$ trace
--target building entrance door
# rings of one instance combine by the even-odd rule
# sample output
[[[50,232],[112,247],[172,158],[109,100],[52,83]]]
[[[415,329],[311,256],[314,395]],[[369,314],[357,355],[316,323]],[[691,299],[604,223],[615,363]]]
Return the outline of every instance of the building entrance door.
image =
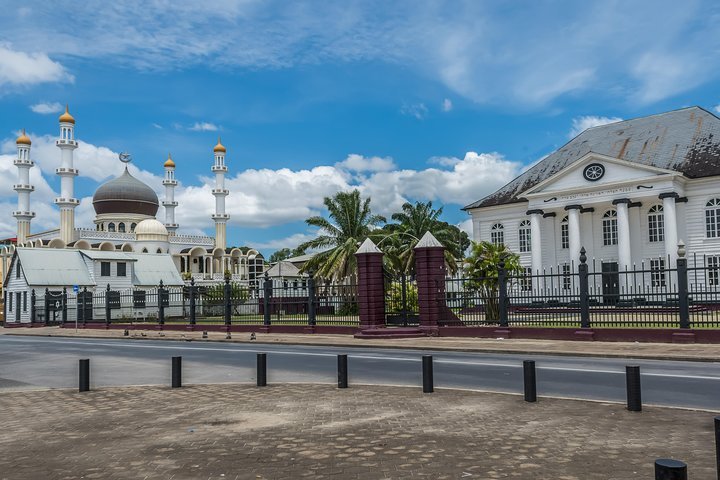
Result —
[[[618,262],[602,262],[602,269],[603,304],[616,305],[619,300],[619,279]]]

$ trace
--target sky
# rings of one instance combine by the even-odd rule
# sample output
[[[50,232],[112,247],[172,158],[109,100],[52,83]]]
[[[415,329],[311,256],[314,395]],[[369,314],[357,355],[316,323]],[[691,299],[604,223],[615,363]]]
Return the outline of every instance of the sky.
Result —
[[[303,221],[312,215],[324,215],[323,198],[355,187],[371,199],[372,210],[388,217],[406,202],[429,201],[444,208],[443,219],[470,231],[469,216],[460,209],[494,191],[585,129],[593,126],[694,105],[719,113],[720,3],[709,1],[454,1],[410,0],[406,1],[150,0],[63,2],[0,0],[0,213],[0,238],[15,236],[16,195],[15,138],[24,127],[33,141],[32,195],[33,233],[58,226],[59,214],[51,199],[59,194],[59,151],[53,144],[59,132],[57,118],[67,103],[76,121],[77,196],[76,225],[93,228],[92,194],[98,185],[123,172],[117,153],[132,153],[131,172],[154,188],[163,201],[162,165],[170,152],[177,165],[176,218],[181,233],[213,233],[212,149],[220,135],[228,151],[228,244],[255,247],[267,254],[312,238],[316,232]]]

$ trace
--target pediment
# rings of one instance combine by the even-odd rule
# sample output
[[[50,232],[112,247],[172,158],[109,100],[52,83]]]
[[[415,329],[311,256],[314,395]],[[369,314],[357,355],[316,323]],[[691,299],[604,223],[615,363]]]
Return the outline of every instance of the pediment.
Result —
[[[520,195],[520,197],[565,191],[604,189],[611,185],[615,185],[627,182],[640,181],[651,181],[672,176],[682,175],[678,172],[635,163],[594,153],[589,153],[552,176],[544,180]]]

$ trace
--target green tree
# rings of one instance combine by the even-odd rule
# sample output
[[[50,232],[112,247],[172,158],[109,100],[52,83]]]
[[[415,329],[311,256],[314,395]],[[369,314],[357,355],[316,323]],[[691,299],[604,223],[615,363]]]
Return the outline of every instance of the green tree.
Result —
[[[505,261],[506,283],[512,276],[520,276],[523,272],[518,255],[512,252],[504,244],[494,244],[485,240],[477,243],[472,242],[470,255],[465,258],[464,265],[465,274],[468,279],[465,285],[466,290],[478,293],[484,304],[486,322],[491,323],[497,323],[499,319],[499,265],[501,261]]]
[[[278,250],[272,254],[269,258],[269,263],[275,263],[286,259],[292,257],[292,250],[288,248],[285,248]]]
[[[323,250],[307,262],[302,268],[303,272],[314,270],[319,277],[336,280],[356,275],[357,265],[355,254],[360,244],[369,236],[373,229],[386,221],[384,217],[373,214],[370,208],[370,198],[362,199],[358,190],[354,190],[350,192],[339,192],[332,197],[324,197],[324,204],[328,211],[328,218],[317,216],[310,217],[305,222],[310,226],[317,227],[320,233],[316,238],[302,244],[298,247],[304,249]]]

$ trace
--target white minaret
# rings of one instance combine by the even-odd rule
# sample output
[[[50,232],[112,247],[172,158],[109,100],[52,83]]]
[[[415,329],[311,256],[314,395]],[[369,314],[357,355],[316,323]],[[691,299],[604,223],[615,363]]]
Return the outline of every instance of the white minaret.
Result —
[[[162,203],[165,209],[165,226],[170,236],[175,235],[178,225],[175,221],[175,207],[177,207],[178,203],[174,198],[174,190],[177,185],[177,181],[175,177],[175,164],[169,153],[168,158],[164,164],[165,172],[165,177],[162,183],[165,187],[165,199]]]
[[[13,215],[17,220],[17,244],[24,244],[30,234],[30,228],[31,220],[36,216],[35,212],[30,211],[30,193],[34,191],[34,186],[29,183],[30,168],[34,167],[34,162],[30,158],[31,139],[24,132],[16,139],[17,150],[17,157],[13,163],[18,169],[18,183],[12,187],[18,194],[18,204],[17,211],[13,211]]]
[[[218,138],[218,142],[214,149],[214,164],[211,170],[215,173],[215,188],[212,189],[212,193],[215,197],[216,203],[215,214],[211,216],[215,223],[215,247],[225,250],[226,246],[226,226],[229,215],[225,213],[225,197],[229,194],[229,190],[224,187],[224,177],[228,170],[225,161],[226,149],[221,143],[220,138]]]
[[[65,244],[75,241],[74,210],[79,205],[79,200],[74,197],[74,179],[78,174],[78,170],[73,167],[73,152],[79,146],[74,138],[75,119],[69,113],[67,105],[65,112],[59,117],[60,129],[60,138],[56,140],[56,144],[61,150],[61,166],[56,169],[56,173],[61,179],[61,192],[60,197],[55,198],[54,202],[60,209],[60,236]]]

